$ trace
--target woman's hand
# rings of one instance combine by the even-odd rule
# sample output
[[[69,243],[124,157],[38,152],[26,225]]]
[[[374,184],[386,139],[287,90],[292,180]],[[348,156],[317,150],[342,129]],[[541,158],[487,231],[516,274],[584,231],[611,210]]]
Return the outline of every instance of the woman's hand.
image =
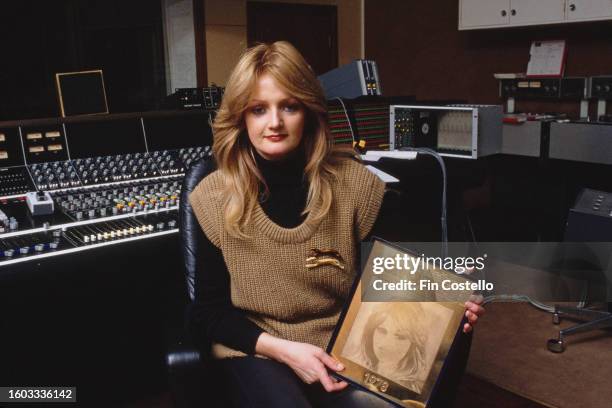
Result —
[[[477,322],[479,317],[485,313],[485,309],[481,305],[483,302],[483,298],[481,295],[473,296],[465,303],[466,312],[464,313],[468,320],[468,322],[464,324],[463,331],[465,333],[470,333]]]
[[[344,381],[337,381],[329,375],[327,369],[334,371],[340,371],[344,369],[343,365],[336,360],[319,347],[304,343],[290,341],[274,337],[266,333],[262,333],[257,342],[256,347],[256,353],[272,358],[289,366],[301,380],[308,384],[320,382],[326,391],[330,392],[342,390],[348,386],[348,383]]]

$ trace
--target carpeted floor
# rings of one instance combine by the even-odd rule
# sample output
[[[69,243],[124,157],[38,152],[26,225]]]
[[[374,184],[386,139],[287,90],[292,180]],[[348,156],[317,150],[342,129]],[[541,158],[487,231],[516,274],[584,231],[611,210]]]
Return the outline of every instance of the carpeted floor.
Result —
[[[553,325],[551,314],[543,312],[526,303],[495,303],[486,305],[487,313],[479,322],[474,337],[467,373],[546,406],[563,408],[567,407],[612,408],[612,330],[601,330],[569,336],[566,342],[567,348],[564,353],[557,354],[547,351],[546,343],[549,338],[556,338],[559,326]],[[575,323],[568,320],[561,323],[560,327],[565,328]]]

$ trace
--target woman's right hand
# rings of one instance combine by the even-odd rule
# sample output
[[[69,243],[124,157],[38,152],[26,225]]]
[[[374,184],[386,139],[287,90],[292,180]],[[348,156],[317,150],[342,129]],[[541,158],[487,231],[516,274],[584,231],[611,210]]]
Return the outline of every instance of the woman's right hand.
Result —
[[[330,392],[342,390],[348,386],[347,381],[337,381],[329,375],[327,369],[334,371],[340,371],[344,369],[343,365],[337,361],[322,349],[318,347],[305,343],[295,342],[282,339],[272,336],[267,333],[262,333],[259,338],[256,345],[256,352],[267,357],[272,358],[289,366],[301,380],[308,384],[320,382],[326,391]]]

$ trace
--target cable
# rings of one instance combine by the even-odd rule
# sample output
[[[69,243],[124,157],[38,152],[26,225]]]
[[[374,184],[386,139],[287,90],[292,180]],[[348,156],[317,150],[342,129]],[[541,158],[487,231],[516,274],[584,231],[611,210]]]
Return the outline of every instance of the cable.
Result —
[[[447,181],[446,168],[442,158],[435,150],[428,148],[408,147],[404,147],[400,150],[411,151],[418,153],[433,156],[438,162],[441,169],[443,178],[442,183],[442,188],[441,219],[441,227],[443,251],[443,257],[448,256],[448,242],[447,219],[447,202],[446,197]]]
[[[345,115],[346,118],[350,128],[353,145],[354,146],[356,142],[355,138],[355,134],[350,120],[348,114],[348,112],[344,103],[343,99],[340,97],[335,97],[332,99],[337,99],[341,104],[343,108]]]
[[[526,295],[493,295],[483,298],[483,305],[488,303],[495,302],[510,302],[514,303],[523,302],[528,302],[533,306],[541,310],[551,313],[553,313],[555,309],[553,306],[549,306],[545,304],[538,301],[532,299]]]

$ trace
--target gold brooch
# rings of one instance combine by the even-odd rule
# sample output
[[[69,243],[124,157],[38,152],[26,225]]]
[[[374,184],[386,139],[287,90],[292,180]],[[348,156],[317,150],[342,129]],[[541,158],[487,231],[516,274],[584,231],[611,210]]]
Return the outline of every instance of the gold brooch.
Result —
[[[342,257],[337,250],[329,249],[325,249],[321,250],[314,248],[309,251],[308,256],[306,260],[306,268],[313,268],[324,265],[331,265],[343,270],[345,269],[344,261]]]

